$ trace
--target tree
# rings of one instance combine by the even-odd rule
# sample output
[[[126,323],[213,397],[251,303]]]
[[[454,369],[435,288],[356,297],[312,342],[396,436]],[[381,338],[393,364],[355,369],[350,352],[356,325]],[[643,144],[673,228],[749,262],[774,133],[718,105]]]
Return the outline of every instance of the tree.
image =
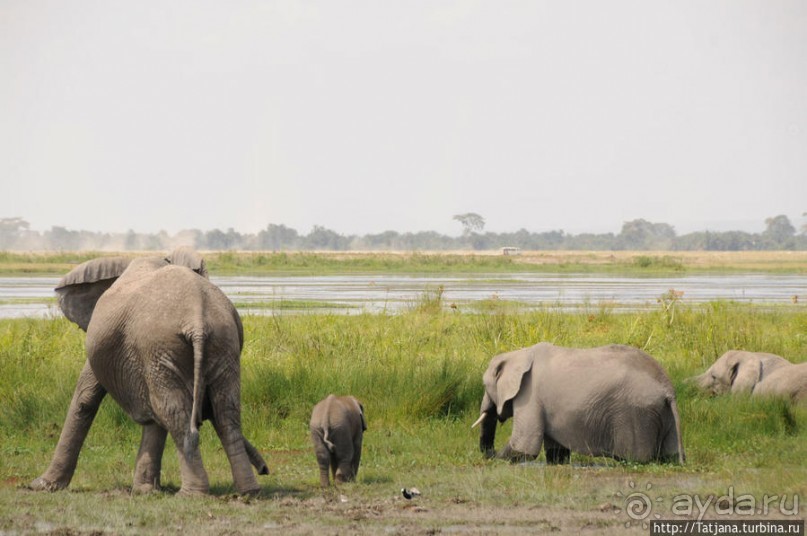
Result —
[[[7,249],[14,245],[24,232],[29,229],[29,223],[23,219],[18,217],[11,218],[0,218],[0,249]]]
[[[777,216],[765,219],[766,229],[763,233],[764,237],[769,239],[777,245],[784,245],[795,236],[796,229],[791,223],[788,217],[784,215],[777,215]]]
[[[485,221],[483,217],[478,214],[469,212],[469,213],[460,214],[453,216],[453,219],[459,221],[463,227],[463,235],[468,236],[474,232],[480,232],[484,229]]]
[[[299,236],[297,231],[284,225],[268,224],[265,230],[260,231],[258,235],[258,245],[260,249],[275,251],[294,246],[298,240]]]
[[[346,250],[350,241],[334,231],[318,225],[315,225],[312,230],[305,238],[305,246],[310,249],[319,250]]]
[[[670,249],[676,236],[674,229],[671,225],[664,223],[652,223],[642,219],[638,219],[624,223],[618,240],[625,249],[634,250],[663,249]]]

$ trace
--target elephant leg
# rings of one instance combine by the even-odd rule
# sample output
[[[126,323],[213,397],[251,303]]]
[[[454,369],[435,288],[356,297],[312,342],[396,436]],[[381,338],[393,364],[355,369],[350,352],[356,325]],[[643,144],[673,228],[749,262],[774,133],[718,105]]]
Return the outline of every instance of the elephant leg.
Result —
[[[354,450],[352,442],[341,442],[336,445],[336,460],[335,482],[340,483],[348,482],[354,480],[355,476],[353,468],[354,454]]]
[[[214,392],[210,392],[214,428],[221,442],[230,463],[235,487],[239,494],[256,494],[261,490],[252,469],[251,460],[246,446],[248,442],[244,437],[241,431],[240,416],[240,389],[223,389],[221,387]]]
[[[552,439],[548,437],[544,437],[544,448],[546,456],[546,460],[548,465],[564,464],[569,462],[570,458],[570,450]]]
[[[354,443],[354,452],[351,463],[352,467],[353,477],[356,478],[358,474],[359,467],[361,459],[362,445],[362,439],[360,436]]]
[[[244,445],[250,461],[260,475],[269,475],[269,468],[262,456],[258,451],[245,437],[244,440]]]
[[[164,428],[170,433],[175,445],[179,460],[181,479],[180,493],[189,495],[209,493],[209,480],[203,465],[198,440],[198,436],[192,437],[190,429],[192,406],[191,395],[183,390],[176,388],[166,381],[166,387],[162,389],[153,389],[150,394],[150,401],[155,414]]]
[[[332,455],[325,445],[320,431],[312,428],[311,432],[311,436],[317,462],[319,468],[320,482],[321,487],[329,487],[330,483],[329,474],[332,468],[335,476],[336,466],[332,459]]]
[[[160,483],[161,463],[168,431],[155,423],[143,425],[140,448],[137,456],[132,493],[146,493],[160,490]]]
[[[77,463],[80,450],[100,405],[106,393],[105,389],[99,384],[88,362],[86,362],[79,377],[58,443],[50,465],[44,473],[29,484],[30,489],[41,491],[53,491],[67,487],[72,479]]]
[[[205,494],[209,492],[209,482],[207,474],[204,468],[198,443],[192,444],[186,449],[186,439],[190,433],[189,429],[182,428],[172,424],[169,428],[172,438],[176,446],[180,464],[181,482],[180,494],[189,495]],[[190,412],[187,411],[184,425],[190,422]]]

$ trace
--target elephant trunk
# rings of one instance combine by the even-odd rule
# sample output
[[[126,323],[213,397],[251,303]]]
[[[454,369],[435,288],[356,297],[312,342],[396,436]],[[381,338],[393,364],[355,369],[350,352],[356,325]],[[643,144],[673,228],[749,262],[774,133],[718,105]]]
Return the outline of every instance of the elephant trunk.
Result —
[[[486,393],[482,401],[480,418],[476,421],[475,425],[481,424],[480,435],[480,443],[479,441],[480,450],[487,457],[495,457],[494,443],[496,434],[497,418],[496,408]]]
[[[686,379],[685,382],[687,384],[693,385],[699,390],[703,392],[708,392],[714,395],[709,374],[703,373],[703,374],[691,377]]]
[[[479,447],[480,445],[480,451],[485,454],[486,457],[491,458],[495,456],[494,444],[496,432],[497,420],[495,412],[488,412],[484,414],[481,425]]]

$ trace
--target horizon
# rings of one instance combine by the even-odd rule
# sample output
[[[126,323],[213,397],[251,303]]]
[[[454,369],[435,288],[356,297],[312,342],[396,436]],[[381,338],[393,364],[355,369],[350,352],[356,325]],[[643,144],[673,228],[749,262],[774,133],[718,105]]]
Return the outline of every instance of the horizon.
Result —
[[[226,231],[231,229],[235,232],[246,235],[256,234],[264,230],[271,225],[283,226],[294,230],[303,235],[311,232],[316,227],[320,227],[346,237],[376,235],[388,232],[392,232],[400,234],[412,234],[434,232],[444,236],[460,238],[463,234],[462,226],[457,222],[455,232],[443,233],[434,229],[405,230],[391,229],[386,229],[378,231],[356,232],[344,232],[338,229],[316,224],[310,229],[299,229],[283,223],[269,222],[259,229],[255,230],[243,230],[232,227],[184,228],[175,230],[161,229],[154,231],[142,231],[137,229],[115,230],[87,229],[72,228],[64,225],[52,225],[47,228],[38,228],[25,218],[14,216],[29,224],[29,231],[40,233],[46,232],[54,228],[62,228],[72,232],[85,232],[99,234],[123,235],[132,232],[136,234],[149,235],[164,233],[175,235],[190,231],[198,231],[207,232],[215,230]],[[644,218],[636,218],[654,224],[666,224],[672,226],[677,236],[703,232],[721,233],[726,232],[743,232],[751,234],[759,234],[765,231],[766,226],[764,221],[757,223],[749,220],[713,222],[714,227],[693,227],[688,230],[682,231],[676,226],[667,222],[651,221]],[[549,233],[559,231],[572,236],[585,234],[602,235],[610,234],[619,235],[622,229],[623,221],[615,230],[570,230],[561,228],[537,230],[525,228],[500,230],[489,228],[486,221],[485,227],[477,234],[493,233],[498,234],[516,233],[523,229],[532,234]],[[788,217],[796,229],[796,234],[807,233],[807,223],[803,224]],[[0,221],[5,218],[0,215]],[[802,218],[806,223],[807,218]]]

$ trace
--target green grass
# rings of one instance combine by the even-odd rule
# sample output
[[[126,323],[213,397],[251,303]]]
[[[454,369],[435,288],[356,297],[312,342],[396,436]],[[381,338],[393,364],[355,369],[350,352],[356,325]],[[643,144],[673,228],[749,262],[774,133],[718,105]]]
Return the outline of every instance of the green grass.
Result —
[[[754,252],[589,252],[580,251],[529,252],[516,256],[504,256],[489,252],[467,253],[448,252],[434,253],[409,252],[405,253],[375,252],[203,252],[210,272],[217,275],[314,275],[364,273],[434,274],[535,273],[606,273],[630,276],[651,275],[679,275],[683,273],[807,273],[807,252],[778,251]],[[139,256],[161,254],[166,252],[128,252],[124,253],[66,252],[13,253],[0,251],[0,276],[63,275],[79,263],[105,255]]]
[[[232,303],[240,310],[266,310],[281,311],[285,310],[306,311],[328,309],[337,309],[342,310],[355,308],[358,306],[349,304],[312,300],[279,299],[267,301],[246,301],[237,299]]]
[[[661,307],[649,312],[615,313],[605,306],[572,313],[544,310],[520,312],[494,308],[482,315],[442,310],[438,288],[399,315],[307,315],[245,316],[246,343],[242,359],[243,424],[246,434],[266,456],[273,475],[260,478],[265,491],[256,499],[234,499],[227,461],[210,425],[203,426],[201,443],[214,497],[194,500],[174,497],[180,479],[170,439],[163,469],[167,493],[135,498],[128,495],[140,431],[111,400],[106,399],[84,446],[70,492],[40,495],[19,488],[47,468],[83,361],[83,333],[63,318],[0,320],[0,531],[108,531],[118,533],[155,533],[183,529],[219,533],[228,532],[257,533],[264,527],[332,523],[349,533],[357,518],[382,531],[387,517],[406,523],[408,512],[395,498],[402,486],[416,486],[424,492],[423,504],[435,514],[413,526],[424,532],[464,521],[454,509],[551,507],[570,512],[591,512],[608,502],[630,482],[651,483],[668,498],[678,493],[725,494],[728,486],[753,494],[807,494],[807,411],[774,400],[762,401],[739,397],[706,398],[693,390],[683,379],[701,371],[728,348],[767,351],[798,361],[807,360],[807,310],[763,309],[722,301],[693,309],[674,303],[675,314]],[[481,376],[491,356],[539,341],[572,346],[591,346],[615,342],[641,347],[660,361],[676,384],[688,461],[686,465],[637,465],[573,455],[573,466],[514,465],[484,460],[477,449],[478,435],[468,427],[476,417],[482,394]],[[364,402],[369,423],[359,480],[337,492],[321,493],[306,426],[312,406],[329,393],[353,394]],[[497,435],[497,447],[506,441],[512,423],[506,423]],[[350,501],[342,506],[337,493],[344,493]]]

